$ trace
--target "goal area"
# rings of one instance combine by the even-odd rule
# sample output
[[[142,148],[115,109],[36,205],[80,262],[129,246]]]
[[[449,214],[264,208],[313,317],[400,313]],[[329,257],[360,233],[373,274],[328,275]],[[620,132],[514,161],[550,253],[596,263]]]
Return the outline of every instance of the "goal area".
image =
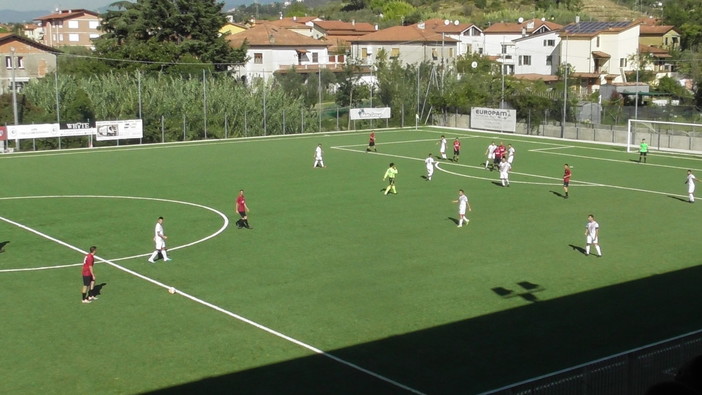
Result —
[[[650,149],[664,151],[669,151],[698,154],[702,154],[702,124],[669,122],[665,121],[642,120],[631,119],[628,121],[627,134],[627,152],[638,151],[640,143],[645,139],[648,144]]]

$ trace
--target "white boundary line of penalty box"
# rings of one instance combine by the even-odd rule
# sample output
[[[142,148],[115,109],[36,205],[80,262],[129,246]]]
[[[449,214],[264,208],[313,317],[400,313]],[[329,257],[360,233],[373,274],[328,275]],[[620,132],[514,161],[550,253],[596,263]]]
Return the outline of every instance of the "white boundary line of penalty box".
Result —
[[[379,374],[336,356],[296,339],[249,319],[218,306],[200,299],[185,292],[173,288],[175,293],[193,301],[236,319],[240,321],[313,352],[315,354],[326,357],[337,362],[388,383],[409,392],[417,394],[423,394],[422,392]],[[4,217],[0,216],[0,220],[13,225],[85,255],[88,252],[34,229],[11,220]],[[95,256],[97,260],[136,277],[168,290],[172,289],[172,287],[103,258]]]

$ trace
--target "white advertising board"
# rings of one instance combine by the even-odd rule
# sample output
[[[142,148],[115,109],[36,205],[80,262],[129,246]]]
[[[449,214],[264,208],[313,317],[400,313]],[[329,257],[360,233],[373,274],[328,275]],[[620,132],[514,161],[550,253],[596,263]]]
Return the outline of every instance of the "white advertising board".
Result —
[[[59,123],[55,123],[51,124],[44,124],[22,125],[7,125],[7,140],[18,139],[47,138],[59,137]]]
[[[138,119],[134,120],[100,121],[96,122],[96,141],[127,139],[142,138],[143,136],[143,129],[142,120]]]
[[[492,130],[510,132],[516,132],[516,127],[517,115],[516,110],[508,109],[497,109],[489,108],[473,107],[471,110],[471,119],[470,117],[471,128],[475,129]]]
[[[388,106],[383,108],[356,108],[350,110],[350,119],[353,120],[380,119],[387,119],[391,117],[391,110]]]

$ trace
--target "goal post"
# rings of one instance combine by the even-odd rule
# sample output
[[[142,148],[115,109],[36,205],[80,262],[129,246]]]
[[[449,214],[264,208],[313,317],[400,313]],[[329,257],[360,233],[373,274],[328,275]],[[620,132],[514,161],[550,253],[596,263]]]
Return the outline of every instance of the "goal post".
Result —
[[[640,143],[645,139],[651,149],[662,151],[669,151],[689,153],[702,153],[702,124],[647,120],[639,119],[629,119],[627,127],[627,152],[634,152],[638,151]]]

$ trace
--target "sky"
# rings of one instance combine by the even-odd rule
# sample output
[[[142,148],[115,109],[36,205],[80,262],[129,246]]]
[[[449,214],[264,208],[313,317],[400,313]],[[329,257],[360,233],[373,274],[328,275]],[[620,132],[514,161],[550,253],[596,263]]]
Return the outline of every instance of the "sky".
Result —
[[[51,11],[57,8],[64,9],[81,9],[95,10],[115,2],[115,0],[26,0],[22,1],[18,0],[0,0],[0,10],[27,11]]]

